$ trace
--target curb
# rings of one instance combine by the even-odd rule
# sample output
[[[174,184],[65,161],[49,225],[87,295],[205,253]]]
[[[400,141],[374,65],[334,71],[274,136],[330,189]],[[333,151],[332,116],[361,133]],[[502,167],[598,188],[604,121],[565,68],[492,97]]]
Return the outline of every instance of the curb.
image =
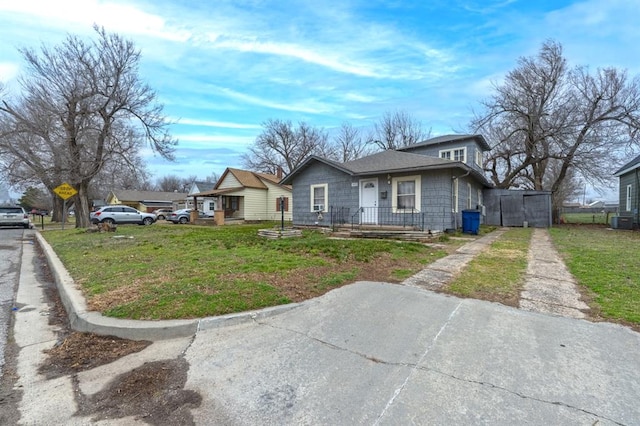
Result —
[[[266,308],[259,310],[231,314],[220,316],[186,320],[163,320],[153,321],[120,319],[105,317],[97,311],[88,311],[85,298],[52,248],[39,232],[35,232],[36,238],[45,255],[56,284],[61,300],[69,319],[70,326],[74,331],[95,333],[102,335],[109,335],[132,340],[148,340],[153,341],[192,336],[200,330],[216,328],[240,324],[272,316],[298,307],[301,303],[295,303]]]

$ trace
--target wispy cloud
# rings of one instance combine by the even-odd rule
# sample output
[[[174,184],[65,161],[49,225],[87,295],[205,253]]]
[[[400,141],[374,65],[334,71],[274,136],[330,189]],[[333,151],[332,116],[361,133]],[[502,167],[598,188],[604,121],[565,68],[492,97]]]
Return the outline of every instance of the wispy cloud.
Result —
[[[248,129],[252,130],[259,129],[261,126],[254,124],[247,124],[228,122],[213,121],[209,120],[193,119],[183,119],[175,118],[171,120],[179,124],[195,126],[210,127],[216,128],[239,129]]]

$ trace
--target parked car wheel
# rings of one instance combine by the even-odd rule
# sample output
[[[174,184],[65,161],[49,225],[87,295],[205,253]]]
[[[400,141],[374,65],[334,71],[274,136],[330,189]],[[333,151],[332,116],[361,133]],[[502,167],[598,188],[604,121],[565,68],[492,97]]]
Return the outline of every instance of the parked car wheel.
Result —
[[[180,225],[181,224],[185,224],[188,223],[188,219],[185,217],[181,217],[179,220]]]
[[[154,223],[153,219],[148,217],[143,219],[143,225],[150,225]]]
[[[30,225],[29,224],[25,224],[23,225],[24,229],[29,229],[30,227]]]
[[[115,223],[115,221],[111,218],[104,218],[106,219],[102,220],[102,223],[106,223],[110,225],[116,224]]]
[[[157,220],[165,220],[165,216],[161,214],[159,215],[157,215]]]

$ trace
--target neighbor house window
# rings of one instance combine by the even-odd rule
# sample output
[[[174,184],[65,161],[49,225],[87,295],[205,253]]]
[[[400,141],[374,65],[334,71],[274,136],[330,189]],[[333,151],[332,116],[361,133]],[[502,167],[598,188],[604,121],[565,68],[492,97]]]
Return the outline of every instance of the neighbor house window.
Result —
[[[320,184],[316,185],[311,185],[310,190],[311,207],[311,211],[316,212],[323,212],[327,211],[328,197],[328,184]]]
[[[440,158],[456,161],[462,162],[466,162],[466,148],[457,148],[459,149],[443,150],[439,151]]]
[[[471,209],[472,207],[472,188],[471,183],[467,183],[467,209]]]
[[[284,205],[282,211],[287,212],[289,211],[289,199],[288,197],[284,197]],[[277,197],[279,198],[276,198],[276,212],[280,212],[281,210],[281,197]]]
[[[421,190],[421,176],[407,176],[403,177],[393,178],[392,183],[393,212],[400,212],[420,210],[421,200],[420,192]]]
[[[627,185],[626,190],[626,211],[631,211],[632,205],[632,185]]]
[[[457,179],[453,179],[453,185],[452,204],[452,211],[454,212],[458,212],[458,179],[456,178]]]

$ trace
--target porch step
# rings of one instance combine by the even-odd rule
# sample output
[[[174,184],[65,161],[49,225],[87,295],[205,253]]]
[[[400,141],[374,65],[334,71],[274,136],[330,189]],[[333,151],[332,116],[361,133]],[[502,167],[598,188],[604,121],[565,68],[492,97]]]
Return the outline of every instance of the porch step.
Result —
[[[431,241],[438,236],[430,231],[404,231],[382,230],[354,230],[349,232],[350,237],[355,238],[368,238],[391,239],[395,239],[417,241]]]

